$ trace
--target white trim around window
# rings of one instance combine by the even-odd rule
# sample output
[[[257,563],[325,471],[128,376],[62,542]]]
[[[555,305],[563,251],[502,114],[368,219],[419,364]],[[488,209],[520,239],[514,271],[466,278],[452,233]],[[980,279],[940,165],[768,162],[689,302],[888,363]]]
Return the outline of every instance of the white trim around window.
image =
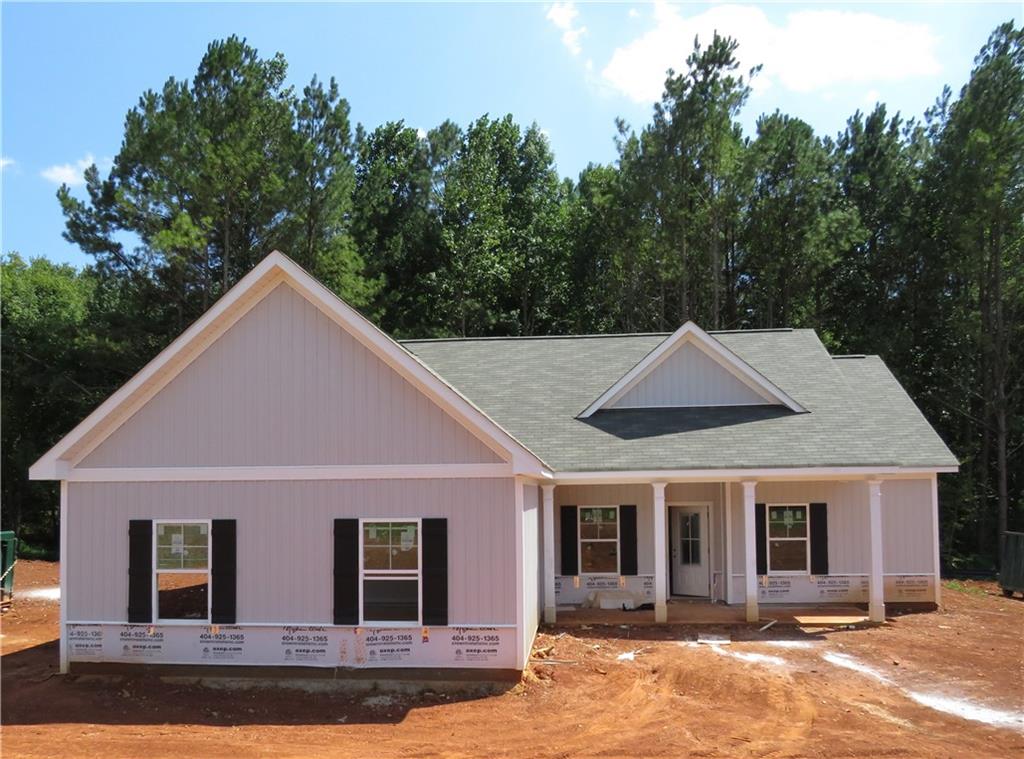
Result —
[[[423,592],[422,569],[422,519],[417,517],[370,517],[359,519],[359,571],[358,590],[360,626],[387,627],[422,627],[422,596]],[[416,524],[417,570],[365,570],[364,527],[366,523],[409,524]],[[417,580],[417,617],[415,621],[377,620],[366,619],[364,612],[364,579],[377,580]]]
[[[577,539],[578,565],[577,569],[579,576],[608,577],[616,577],[621,575],[621,527],[619,505],[587,505],[577,507]],[[583,542],[593,543],[600,542],[614,542],[616,546],[616,572],[584,572],[583,567]],[[615,511],[616,538],[584,538],[582,534],[583,520],[583,511],[590,509],[611,509]]]
[[[810,542],[811,531],[810,520],[810,503],[765,503],[765,538],[766,542],[765,549],[767,572],[769,576],[809,576],[811,555]],[[805,533],[804,537],[772,537],[771,532],[771,523],[770,516],[772,508],[799,508],[804,510]],[[804,570],[772,570],[771,545],[773,541],[798,542],[805,542],[805,559]]]
[[[151,520],[153,528],[151,549],[152,563],[152,617],[155,623],[167,625],[183,625],[210,624],[212,609],[212,519],[183,518]],[[164,619],[159,616],[159,574],[207,574],[207,606],[205,619]],[[200,524],[206,526],[207,558],[205,568],[159,569],[157,558],[159,527],[167,524],[180,525],[195,525]]]

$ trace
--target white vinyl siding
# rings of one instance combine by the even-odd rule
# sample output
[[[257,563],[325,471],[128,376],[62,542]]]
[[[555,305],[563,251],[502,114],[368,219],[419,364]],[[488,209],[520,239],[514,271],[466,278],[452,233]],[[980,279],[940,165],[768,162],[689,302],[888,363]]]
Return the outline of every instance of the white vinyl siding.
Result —
[[[485,444],[287,284],[280,284],[81,462],[81,467],[291,466],[391,464],[497,463],[502,460]]]
[[[829,573],[833,575],[866,575],[869,571],[868,553],[870,537],[868,521],[868,489],[865,481],[831,482],[793,482],[758,482],[755,499],[759,503],[810,503],[823,502],[827,504]],[[930,479],[883,480],[881,488],[882,501],[883,571],[886,575],[901,574],[932,574],[934,570],[931,491]],[[742,487],[737,483],[732,483],[732,510],[733,574],[742,575],[744,571],[744,517]],[[742,602],[742,592],[734,593],[733,602]],[[742,582],[737,578],[732,587],[741,588]]]
[[[323,624],[332,620],[333,545],[332,526],[334,518],[389,518],[414,512],[418,518],[437,517],[448,518],[449,624],[514,624],[516,620],[516,568],[513,482],[512,478],[471,480],[332,481],[208,483],[69,483],[68,526],[68,612],[70,621],[125,621],[127,616],[128,524],[130,519],[237,519],[237,606],[239,623]]]
[[[611,406],[615,408],[756,405],[772,403],[699,348],[691,343],[684,343]]]

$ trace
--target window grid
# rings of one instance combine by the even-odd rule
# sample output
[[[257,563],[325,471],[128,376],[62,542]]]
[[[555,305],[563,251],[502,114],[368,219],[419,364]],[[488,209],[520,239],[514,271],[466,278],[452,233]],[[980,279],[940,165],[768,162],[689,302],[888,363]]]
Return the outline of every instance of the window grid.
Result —
[[[619,529],[619,506],[593,506],[579,507],[578,514],[579,555],[578,559],[579,565],[578,571],[582,575],[600,575],[616,576],[621,574],[621,553],[619,543],[620,538]],[[616,565],[613,571],[589,571],[584,568],[585,546],[592,543],[599,543],[614,544]],[[598,529],[598,537],[584,537],[584,525],[596,525]],[[614,537],[604,536],[604,528],[614,526]],[[586,515],[592,515],[597,518],[588,519]]]
[[[212,519],[157,519],[152,521],[153,527],[152,552],[152,601],[153,619],[162,624],[186,624],[209,623],[211,615],[212,591],[212,578],[210,572],[212,561],[212,542],[211,537]],[[206,574],[206,597],[207,605],[205,618],[198,619],[160,618],[159,576],[165,574]],[[199,544],[186,544],[184,538],[185,527],[199,527],[205,531],[206,547],[205,565],[200,567],[161,568],[160,561],[161,536],[173,535],[176,527],[181,528],[182,540],[181,545],[183,550],[187,548],[202,548]],[[169,545],[175,545],[172,540]]]
[[[766,545],[767,567],[769,575],[809,575],[810,553],[809,504],[766,504]],[[772,543],[784,543],[791,544],[802,543],[804,547],[804,555],[803,566],[798,569],[773,569]],[[773,534],[773,527],[777,533],[780,527],[785,530],[785,534]],[[791,535],[792,530],[803,531],[802,535]],[[780,544],[776,557],[781,553],[782,546]]]
[[[680,563],[686,565],[701,565],[700,512],[696,513],[687,513],[681,521],[680,550]]]
[[[377,624],[390,627],[419,626],[422,621],[422,526],[420,518],[374,518],[359,519],[359,614],[360,624]],[[367,618],[365,614],[365,584],[367,580],[374,581],[417,582],[417,620],[376,620]],[[413,527],[415,536],[414,544],[407,547],[416,549],[416,568],[383,569],[366,567],[366,549],[385,548],[379,543],[367,543],[368,528],[372,526],[379,528],[387,525],[388,537],[389,566],[393,557],[391,551],[395,548],[402,548],[400,537],[398,546],[393,544],[396,525],[402,528]]]

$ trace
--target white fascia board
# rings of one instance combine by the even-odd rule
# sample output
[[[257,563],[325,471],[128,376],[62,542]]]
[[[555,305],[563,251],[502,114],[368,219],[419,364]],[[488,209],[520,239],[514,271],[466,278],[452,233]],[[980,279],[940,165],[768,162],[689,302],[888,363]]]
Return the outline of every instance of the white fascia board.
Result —
[[[554,472],[555,485],[584,484],[627,484],[661,482],[726,482],[786,480],[840,480],[876,478],[884,479],[927,478],[937,473],[958,471],[956,467],[847,466],[831,467],[807,467],[747,469],[737,468],[709,469]]]
[[[203,467],[72,468],[66,476],[66,481],[77,482],[179,482],[226,481],[336,480],[450,479],[509,478],[513,476],[512,465],[505,463],[487,464],[326,465],[316,466],[249,466]]]
[[[233,324],[267,292],[283,280],[289,284],[382,360],[459,421],[498,455],[511,463],[516,473],[540,477],[548,469],[540,459],[411,353],[383,332],[282,253],[275,251],[268,255],[189,328],[29,468],[29,477],[34,480],[60,479],[129,417],[183,370],[210,344]],[[88,448],[78,452],[71,461],[61,460],[69,451],[99,429],[110,417],[115,422],[88,441]],[[173,362],[187,352],[205,334],[198,349],[174,366]],[[145,392],[137,392],[152,381],[152,386]],[[167,376],[159,376],[165,368]],[[237,304],[246,310],[235,309]]]
[[[677,349],[687,342],[691,342],[769,402],[774,401],[783,405],[795,412],[801,413],[806,411],[801,405],[720,342],[689,320],[663,341],[609,388],[580,414],[580,418],[587,418],[597,411],[614,403],[648,375]]]

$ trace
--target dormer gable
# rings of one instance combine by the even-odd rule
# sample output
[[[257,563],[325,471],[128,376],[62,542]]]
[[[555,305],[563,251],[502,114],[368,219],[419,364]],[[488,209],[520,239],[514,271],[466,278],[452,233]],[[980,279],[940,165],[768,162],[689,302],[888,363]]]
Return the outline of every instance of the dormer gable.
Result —
[[[689,320],[655,348],[591,404],[579,417],[585,418],[602,409],[649,408],[674,408],[755,405],[782,405],[796,412],[804,412],[803,407],[719,341]]]

